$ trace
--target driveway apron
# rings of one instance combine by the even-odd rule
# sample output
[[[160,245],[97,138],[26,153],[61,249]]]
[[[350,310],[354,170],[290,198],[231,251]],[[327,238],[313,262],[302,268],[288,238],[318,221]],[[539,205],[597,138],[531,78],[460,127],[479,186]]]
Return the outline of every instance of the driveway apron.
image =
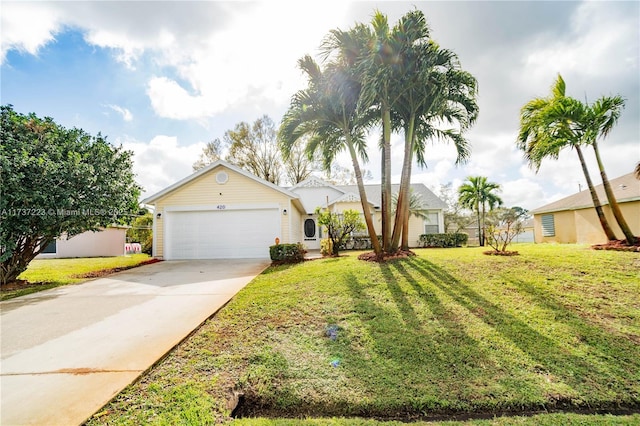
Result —
[[[269,264],[263,259],[167,261],[144,266],[79,285],[62,287],[0,302],[1,359],[0,370],[0,425],[67,425],[80,424],[151,366],[204,321],[218,310]]]

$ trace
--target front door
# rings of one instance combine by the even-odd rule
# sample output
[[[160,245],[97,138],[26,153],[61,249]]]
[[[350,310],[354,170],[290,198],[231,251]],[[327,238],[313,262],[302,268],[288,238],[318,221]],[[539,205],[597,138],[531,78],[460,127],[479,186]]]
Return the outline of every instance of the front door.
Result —
[[[320,250],[320,238],[315,218],[308,218],[304,220],[303,226],[304,244],[308,250]]]

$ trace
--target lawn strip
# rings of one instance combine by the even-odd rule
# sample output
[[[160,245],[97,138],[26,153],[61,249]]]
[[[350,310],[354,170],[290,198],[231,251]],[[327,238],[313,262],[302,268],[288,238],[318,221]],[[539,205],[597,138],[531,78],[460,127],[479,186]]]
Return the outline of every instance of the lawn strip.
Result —
[[[90,278],[107,275],[111,273],[139,266],[156,261],[145,254],[138,254],[126,256],[91,258],[45,259],[36,259],[30,263],[28,269],[18,277],[19,285],[13,285],[3,286],[0,290],[0,300],[5,300],[57,287],[65,285],[81,283]]]

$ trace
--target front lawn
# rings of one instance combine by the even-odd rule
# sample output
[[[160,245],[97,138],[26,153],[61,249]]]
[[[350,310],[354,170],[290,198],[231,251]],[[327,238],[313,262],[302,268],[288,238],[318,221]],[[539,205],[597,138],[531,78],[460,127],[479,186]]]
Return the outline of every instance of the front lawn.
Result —
[[[570,245],[518,245],[519,257],[483,256],[483,248],[419,249],[416,257],[380,264],[358,261],[355,255],[269,268],[252,282],[219,313],[95,416],[89,424],[204,424],[229,419],[233,391],[243,394],[237,415],[268,417],[368,417],[391,420],[429,419],[440,416],[539,412],[549,410],[640,410],[640,257],[637,253],[601,251]],[[583,417],[599,424],[640,423],[638,416],[614,417],[562,415],[577,424]],[[526,419],[516,424],[535,424]]]
[[[11,284],[2,287],[0,295],[0,301],[64,285],[79,283],[86,280],[89,275],[98,276],[105,271],[133,267],[151,260],[145,253],[125,256],[92,258],[46,259],[36,259],[29,264],[28,269],[19,276],[18,280],[27,282],[19,285]]]

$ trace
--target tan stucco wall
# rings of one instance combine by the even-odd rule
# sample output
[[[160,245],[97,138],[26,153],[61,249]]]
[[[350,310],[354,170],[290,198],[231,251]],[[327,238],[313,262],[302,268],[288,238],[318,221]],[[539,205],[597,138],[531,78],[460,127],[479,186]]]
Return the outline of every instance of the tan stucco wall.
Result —
[[[54,258],[93,257],[103,257],[120,256],[124,255],[124,248],[126,240],[126,228],[107,228],[103,230],[95,232],[90,231],[74,236],[68,240],[64,237],[57,240],[55,254],[41,254],[35,257],[39,259]]]
[[[162,218],[158,219],[158,214],[163,214],[167,208],[179,206],[209,206],[214,209],[219,205],[231,207],[239,205],[251,205],[256,206],[277,204],[281,212],[287,208],[287,215],[281,214],[281,230],[280,241],[284,243],[294,243],[298,241],[301,226],[299,222],[300,216],[293,213],[296,208],[287,195],[221,165],[187,183],[159,199],[155,203],[154,224],[155,240],[153,256],[163,257],[164,249],[164,226]],[[221,171],[225,171],[229,177],[227,183],[221,184],[216,182],[216,174]]]
[[[583,209],[550,213],[554,215],[556,236],[552,237],[542,237],[541,218],[542,214],[538,214],[534,215],[534,234],[536,242],[578,243],[581,244],[597,244],[606,242],[606,237],[600,223],[594,208]],[[635,235],[640,235],[640,201],[620,203],[620,208],[627,223]],[[603,209],[605,216],[617,237],[620,239],[624,238],[623,234],[614,217],[608,205],[604,205]]]

